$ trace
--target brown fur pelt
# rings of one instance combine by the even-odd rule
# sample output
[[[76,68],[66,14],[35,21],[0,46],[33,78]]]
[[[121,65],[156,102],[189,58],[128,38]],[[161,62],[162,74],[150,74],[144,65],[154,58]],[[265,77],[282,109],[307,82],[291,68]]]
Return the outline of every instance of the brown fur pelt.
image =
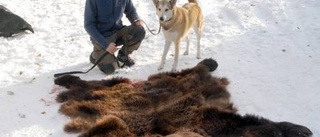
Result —
[[[230,101],[230,95],[227,90],[228,80],[224,78],[215,77],[211,75],[211,71],[214,71],[218,66],[217,62],[211,59],[205,59],[192,68],[183,70],[179,72],[165,72],[152,75],[145,81],[133,82],[126,78],[113,78],[108,80],[94,81],[84,81],[77,77],[69,75],[55,79],[55,84],[66,87],[69,90],[59,93],[56,100],[62,104],[58,112],[71,118],[71,121],[65,125],[64,130],[69,133],[80,133],[80,137],[135,137],[139,136],[160,137],[164,136],[171,137],[199,137],[203,136],[222,137],[306,137],[312,136],[312,132],[306,127],[287,122],[274,122],[261,117],[250,115],[242,116],[236,113],[236,109]]]

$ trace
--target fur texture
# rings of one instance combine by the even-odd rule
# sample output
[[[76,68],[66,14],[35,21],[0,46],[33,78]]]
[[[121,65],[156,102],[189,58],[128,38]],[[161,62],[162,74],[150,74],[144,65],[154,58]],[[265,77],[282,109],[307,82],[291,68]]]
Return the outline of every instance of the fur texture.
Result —
[[[55,84],[68,88],[68,90],[60,93],[57,97],[57,101],[63,103],[60,108],[59,112],[71,118],[70,122],[66,124],[64,130],[70,133],[80,133],[80,137],[135,137],[139,136],[160,137],[164,136],[171,137],[241,137],[309,137],[313,133],[306,127],[287,122],[274,122],[258,116],[250,115],[242,116],[236,113],[236,109],[230,101],[230,95],[227,90],[228,80],[224,78],[213,77],[210,72],[215,70],[218,65],[213,59],[205,59],[193,68],[183,70],[179,72],[165,72],[149,76],[147,80],[134,83],[128,79],[124,78],[115,78],[107,80],[95,81],[84,81],[74,76],[69,75],[61,77],[55,80]]]

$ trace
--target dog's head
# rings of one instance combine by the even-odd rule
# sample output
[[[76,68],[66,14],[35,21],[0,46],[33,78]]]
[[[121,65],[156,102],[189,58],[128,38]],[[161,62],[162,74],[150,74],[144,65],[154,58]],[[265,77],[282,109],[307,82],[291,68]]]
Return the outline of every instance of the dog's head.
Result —
[[[177,0],[153,0],[153,2],[156,8],[156,13],[159,18],[160,21],[162,22],[170,20],[173,16],[173,8],[175,7]]]

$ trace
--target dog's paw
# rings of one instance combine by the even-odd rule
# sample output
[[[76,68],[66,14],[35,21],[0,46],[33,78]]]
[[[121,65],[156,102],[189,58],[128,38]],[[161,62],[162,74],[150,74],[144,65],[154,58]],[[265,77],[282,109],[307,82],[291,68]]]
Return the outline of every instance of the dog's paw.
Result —
[[[189,55],[189,51],[185,51],[183,55]]]
[[[176,68],[172,68],[171,71],[172,72],[177,72],[177,69]]]
[[[163,69],[163,66],[159,66],[158,68],[158,72],[159,71]]]

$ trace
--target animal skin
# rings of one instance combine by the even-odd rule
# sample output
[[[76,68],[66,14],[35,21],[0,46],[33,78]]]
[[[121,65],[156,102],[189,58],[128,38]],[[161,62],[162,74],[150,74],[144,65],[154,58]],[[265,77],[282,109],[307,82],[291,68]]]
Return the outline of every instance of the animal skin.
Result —
[[[71,121],[64,126],[65,133],[80,133],[79,137],[137,137],[141,136],[152,137],[161,137],[165,136],[170,137],[240,137],[310,137],[313,133],[306,127],[288,122],[275,122],[259,116],[251,115],[241,115],[237,114],[237,110],[230,100],[230,94],[227,90],[228,82],[227,78],[216,77],[211,75],[218,66],[217,62],[211,59],[205,59],[192,68],[183,70],[179,72],[164,72],[152,75],[145,81],[134,82],[127,78],[117,77],[105,80],[93,81],[85,81],[76,76],[68,75],[55,79],[55,84],[68,88],[67,90],[59,93],[56,98],[57,102],[62,103],[59,112],[64,115],[70,117]]]

